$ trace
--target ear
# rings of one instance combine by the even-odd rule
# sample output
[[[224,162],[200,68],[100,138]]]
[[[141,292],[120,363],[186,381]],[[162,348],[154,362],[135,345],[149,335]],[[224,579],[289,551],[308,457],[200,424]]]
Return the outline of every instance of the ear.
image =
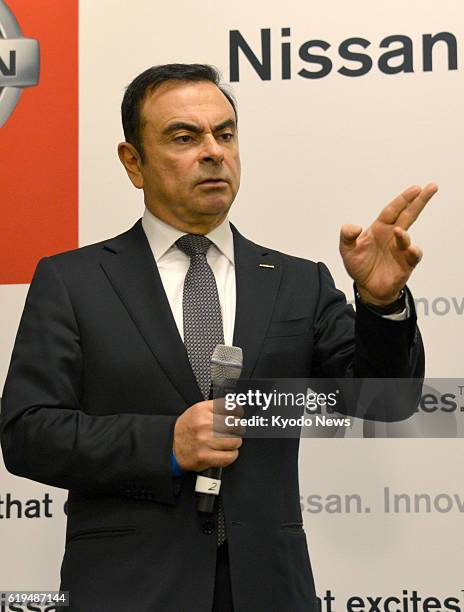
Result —
[[[119,158],[125,169],[133,185],[138,189],[142,189],[144,185],[143,176],[141,171],[142,163],[140,155],[134,146],[127,142],[121,142],[118,146],[118,152]]]

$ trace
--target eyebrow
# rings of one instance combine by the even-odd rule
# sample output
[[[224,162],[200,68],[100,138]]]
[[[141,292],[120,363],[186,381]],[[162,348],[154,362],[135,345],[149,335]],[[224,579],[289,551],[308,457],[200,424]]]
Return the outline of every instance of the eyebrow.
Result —
[[[168,135],[176,131],[181,130],[185,130],[197,134],[203,133],[203,129],[198,126],[198,125],[186,122],[175,122],[165,127],[162,132],[163,135]],[[236,129],[236,123],[234,119],[228,119],[213,127],[212,131],[215,133],[223,130],[227,128],[231,128]]]

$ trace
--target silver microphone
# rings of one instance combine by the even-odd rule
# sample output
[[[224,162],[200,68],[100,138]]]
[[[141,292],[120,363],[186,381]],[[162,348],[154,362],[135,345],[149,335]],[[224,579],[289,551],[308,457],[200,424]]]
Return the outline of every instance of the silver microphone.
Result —
[[[237,381],[241,374],[243,366],[243,353],[240,347],[224,345],[217,345],[214,350],[211,360],[211,379],[212,389],[221,392],[230,391],[234,389]],[[219,495],[221,483],[222,468],[218,467],[211,467],[197,475],[195,490],[197,494],[197,510],[202,513],[212,513],[214,508],[215,498]]]

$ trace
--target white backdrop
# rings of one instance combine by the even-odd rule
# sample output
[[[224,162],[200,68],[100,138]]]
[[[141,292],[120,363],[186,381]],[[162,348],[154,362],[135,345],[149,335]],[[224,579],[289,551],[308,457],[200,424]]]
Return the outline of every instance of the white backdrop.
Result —
[[[239,106],[239,129],[243,173],[241,189],[231,212],[231,220],[252,240],[292,254],[327,262],[339,286],[351,298],[351,285],[338,256],[338,230],[343,222],[368,224],[384,204],[410,184],[439,183],[440,190],[411,232],[425,255],[410,284],[416,298],[423,298],[417,307],[426,349],[428,377],[459,377],[463,374],[461,338],[463,330],[461,264],[462,203],[463,79],[464,8],[456,0],[387,1],[343,0],[275,3],[238,0],[229,6],[206,0],[200,4],[183,1],[163,5],[146,0],[80,0],[79,32],[79,244],[84,245],[124,231],[143,213],[141,194],[132,188],[116,156],[116,145],[122,138],[119,109],[124,88],[136,74],[151,65],[172,62],[214,63],[229,80],[229,31],[238,29],[256,54],[260,55],[260,30],[271,29],[272,79],[263,82],[240,52],[240,81],[232,84]],[[462,569],[464,558],[462,523],[464,496],[461,474],[463,451],[461,440],[303,440],[301,445],[300,478],[305,524],[319,595],[329,590],[336,599],[334,610],[343,610],[348,596],[401,596],[404,590],[438,598],[457,597],[464,610]],[[9,494],[18,500],[41,499],[47,490],[53,498],[53,516],[33,519],[5,518],[5,503],[0,506],[1,575],[0,588],[33,589],[57,588],[64,537],[63,492],[13,477],[0,471],[0,502]],[[0,286],[1,311],[0,384],[4,380],[27,285]],[[450,495],[454,503],[448,511],[386,513],[383,504],[384,486],[396,493]],[[382,38],[400,34],[412,38],[414,72],[386,75],[376,68]],[[322,79],[304,79],[297,72],[308,65],[297,56],[300,45],[315,38],[331,44],[325,55],[333,60],[334,70]],[[338,58],[338,44],[350,37],[363,37],[372,43],[365,52],[374,60],[374,68],[362,77],[347,77],[336,72],[341,65],[357,68],[359,64]],[[452,32],[458,43],[458,70],[448,70],[447,46],[440,42],[434,49],[433,71],[422,71],[422,35]],[[361,495],[363,512],[309,512],[308,495]],[[280,79],[281,28],[291,28],[292,79]]]

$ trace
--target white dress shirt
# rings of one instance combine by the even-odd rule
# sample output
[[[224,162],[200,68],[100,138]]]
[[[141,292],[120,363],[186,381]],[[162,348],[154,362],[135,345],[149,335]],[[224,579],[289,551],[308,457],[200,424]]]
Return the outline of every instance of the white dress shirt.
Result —
[[[175,241],[187,233],[172,227],[155,216],[146,207],[142,219],[142,226],[147,238],[159,271],[165,292],[180,335],[183,341],[183,292],[184,282],[190,263],[190,257],[177,247]],[[236,291],[233,235],[227,217],[222,223],[207,235],[213,244],[209,248],[207,254],[207,261],[213,272],[217,285],[223,323],[224,341],[226,345],[232,345],[234,329],[236,304]]]

